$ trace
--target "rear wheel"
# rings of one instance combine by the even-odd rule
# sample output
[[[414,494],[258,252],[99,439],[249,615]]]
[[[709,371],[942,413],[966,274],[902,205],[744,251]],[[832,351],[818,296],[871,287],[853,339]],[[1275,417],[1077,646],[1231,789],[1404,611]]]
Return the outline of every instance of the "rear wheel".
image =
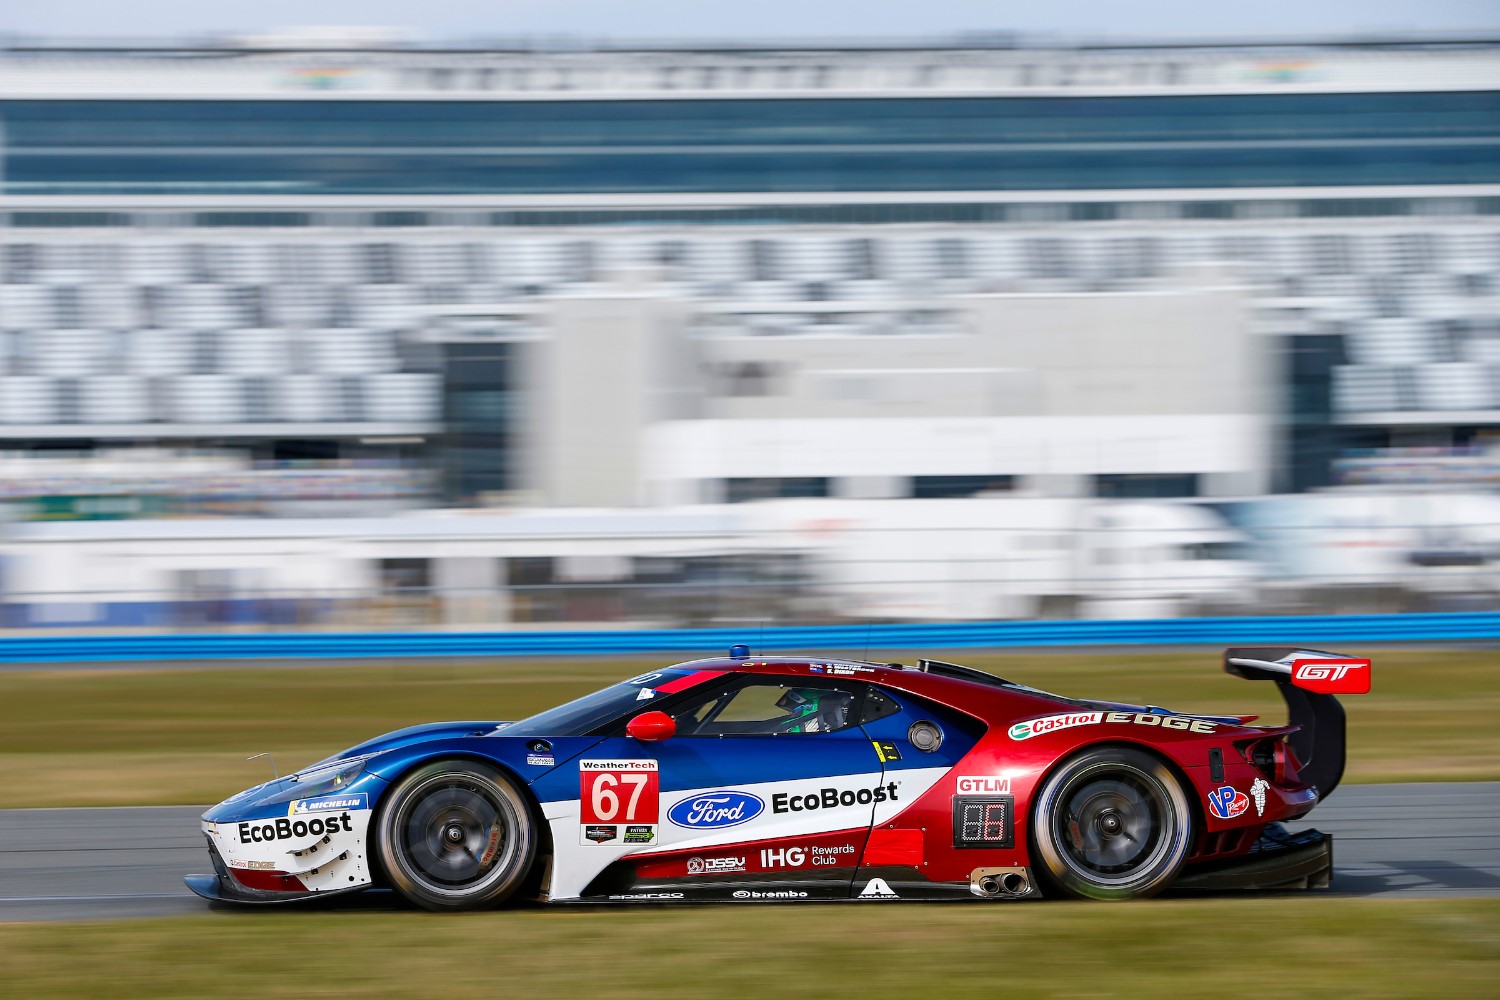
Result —
[[[1149,897],[1163,890],[1176,876],[1186,858],[1191,844],[1192,813],[1180,783],[1162,761],[1136,749],[1109,747],[1085,752],[1068,760],[1045,781],[1037,794],[1032,826],[1033,853],[1053,885],[1072,896],[1105,900],[1118,900]]]
[[[503,772],[473,761],[451,760],[424,765],[401,778],[389,793],[377,821],[377,852],[394,889],[411,902],[430,910],[463,910],[495,905],[506,899],[522,884],[536,854],[536,826],[523,795]]]

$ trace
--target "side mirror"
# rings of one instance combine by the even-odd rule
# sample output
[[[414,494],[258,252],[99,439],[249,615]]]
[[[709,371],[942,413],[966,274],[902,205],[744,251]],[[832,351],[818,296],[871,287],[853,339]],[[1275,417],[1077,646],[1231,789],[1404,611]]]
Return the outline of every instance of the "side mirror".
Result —
[[[626,728],[627,734],[637,740],[646,743],[662,741],[674,735],[676,731],[675,719],[661,711],[648,711],[631,719]]]

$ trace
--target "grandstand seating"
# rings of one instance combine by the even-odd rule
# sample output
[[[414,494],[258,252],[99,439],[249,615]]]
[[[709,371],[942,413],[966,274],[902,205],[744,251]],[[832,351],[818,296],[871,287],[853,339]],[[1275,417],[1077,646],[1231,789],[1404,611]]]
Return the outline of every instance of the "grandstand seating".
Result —
[[[1285,334],[1342,332],[1347,359],[1335,374],[1335,407],[1341,414],[1500,409],[1500,227],[1482,218],[1434,216],[1404,221],[1335,220],[1274,225],[1253,220],[1002,225],[612,229],[354,228],[301,230],[292,236],[251,229],[8,230],[0,240],[0,423],[50,424],[436,421],[441,405],[435,375],[403,370],[398,338],[434,307],[598,293],[614,279],[648,280],[689,299],[742,304],[736,325],[705,326],[708,333],[879,335],[923,330],[915,315],[893,321],[881,303],[925,303],[954,294],[1022,290],[1068,293],[1171,286],[1184,266],[1223,262],[1254,292],[1260,330]]]

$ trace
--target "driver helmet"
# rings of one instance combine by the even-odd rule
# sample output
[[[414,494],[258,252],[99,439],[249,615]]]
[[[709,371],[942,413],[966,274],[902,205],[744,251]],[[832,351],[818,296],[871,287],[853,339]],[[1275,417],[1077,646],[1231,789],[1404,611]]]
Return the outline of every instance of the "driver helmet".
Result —
[[[799,721],[786,731],[790,733],[805,733],[822,732],[840,728],[844,725],[848,707],[852,699],[848,693],[814,688],[790,688],[776,703],[777,707]]]

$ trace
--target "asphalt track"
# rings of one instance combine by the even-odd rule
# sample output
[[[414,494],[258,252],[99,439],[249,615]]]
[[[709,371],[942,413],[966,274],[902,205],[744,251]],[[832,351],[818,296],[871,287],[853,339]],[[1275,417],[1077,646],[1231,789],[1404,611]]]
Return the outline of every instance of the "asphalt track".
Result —
[[[189,893],[181,881],[185,873],[210,870],[195,806],[144,808],[0,810],[0,922],[120,918],[190,914],[219,916],[219,912]],[[1315,826],[1335,836],[1335,875],[1331,891],[1341,895],[1393,897],[1500,897],[1500,782],[1343,786],[1314,812]],[[392,908],[389,893],[370,893],[315,903],[347,909]]]

